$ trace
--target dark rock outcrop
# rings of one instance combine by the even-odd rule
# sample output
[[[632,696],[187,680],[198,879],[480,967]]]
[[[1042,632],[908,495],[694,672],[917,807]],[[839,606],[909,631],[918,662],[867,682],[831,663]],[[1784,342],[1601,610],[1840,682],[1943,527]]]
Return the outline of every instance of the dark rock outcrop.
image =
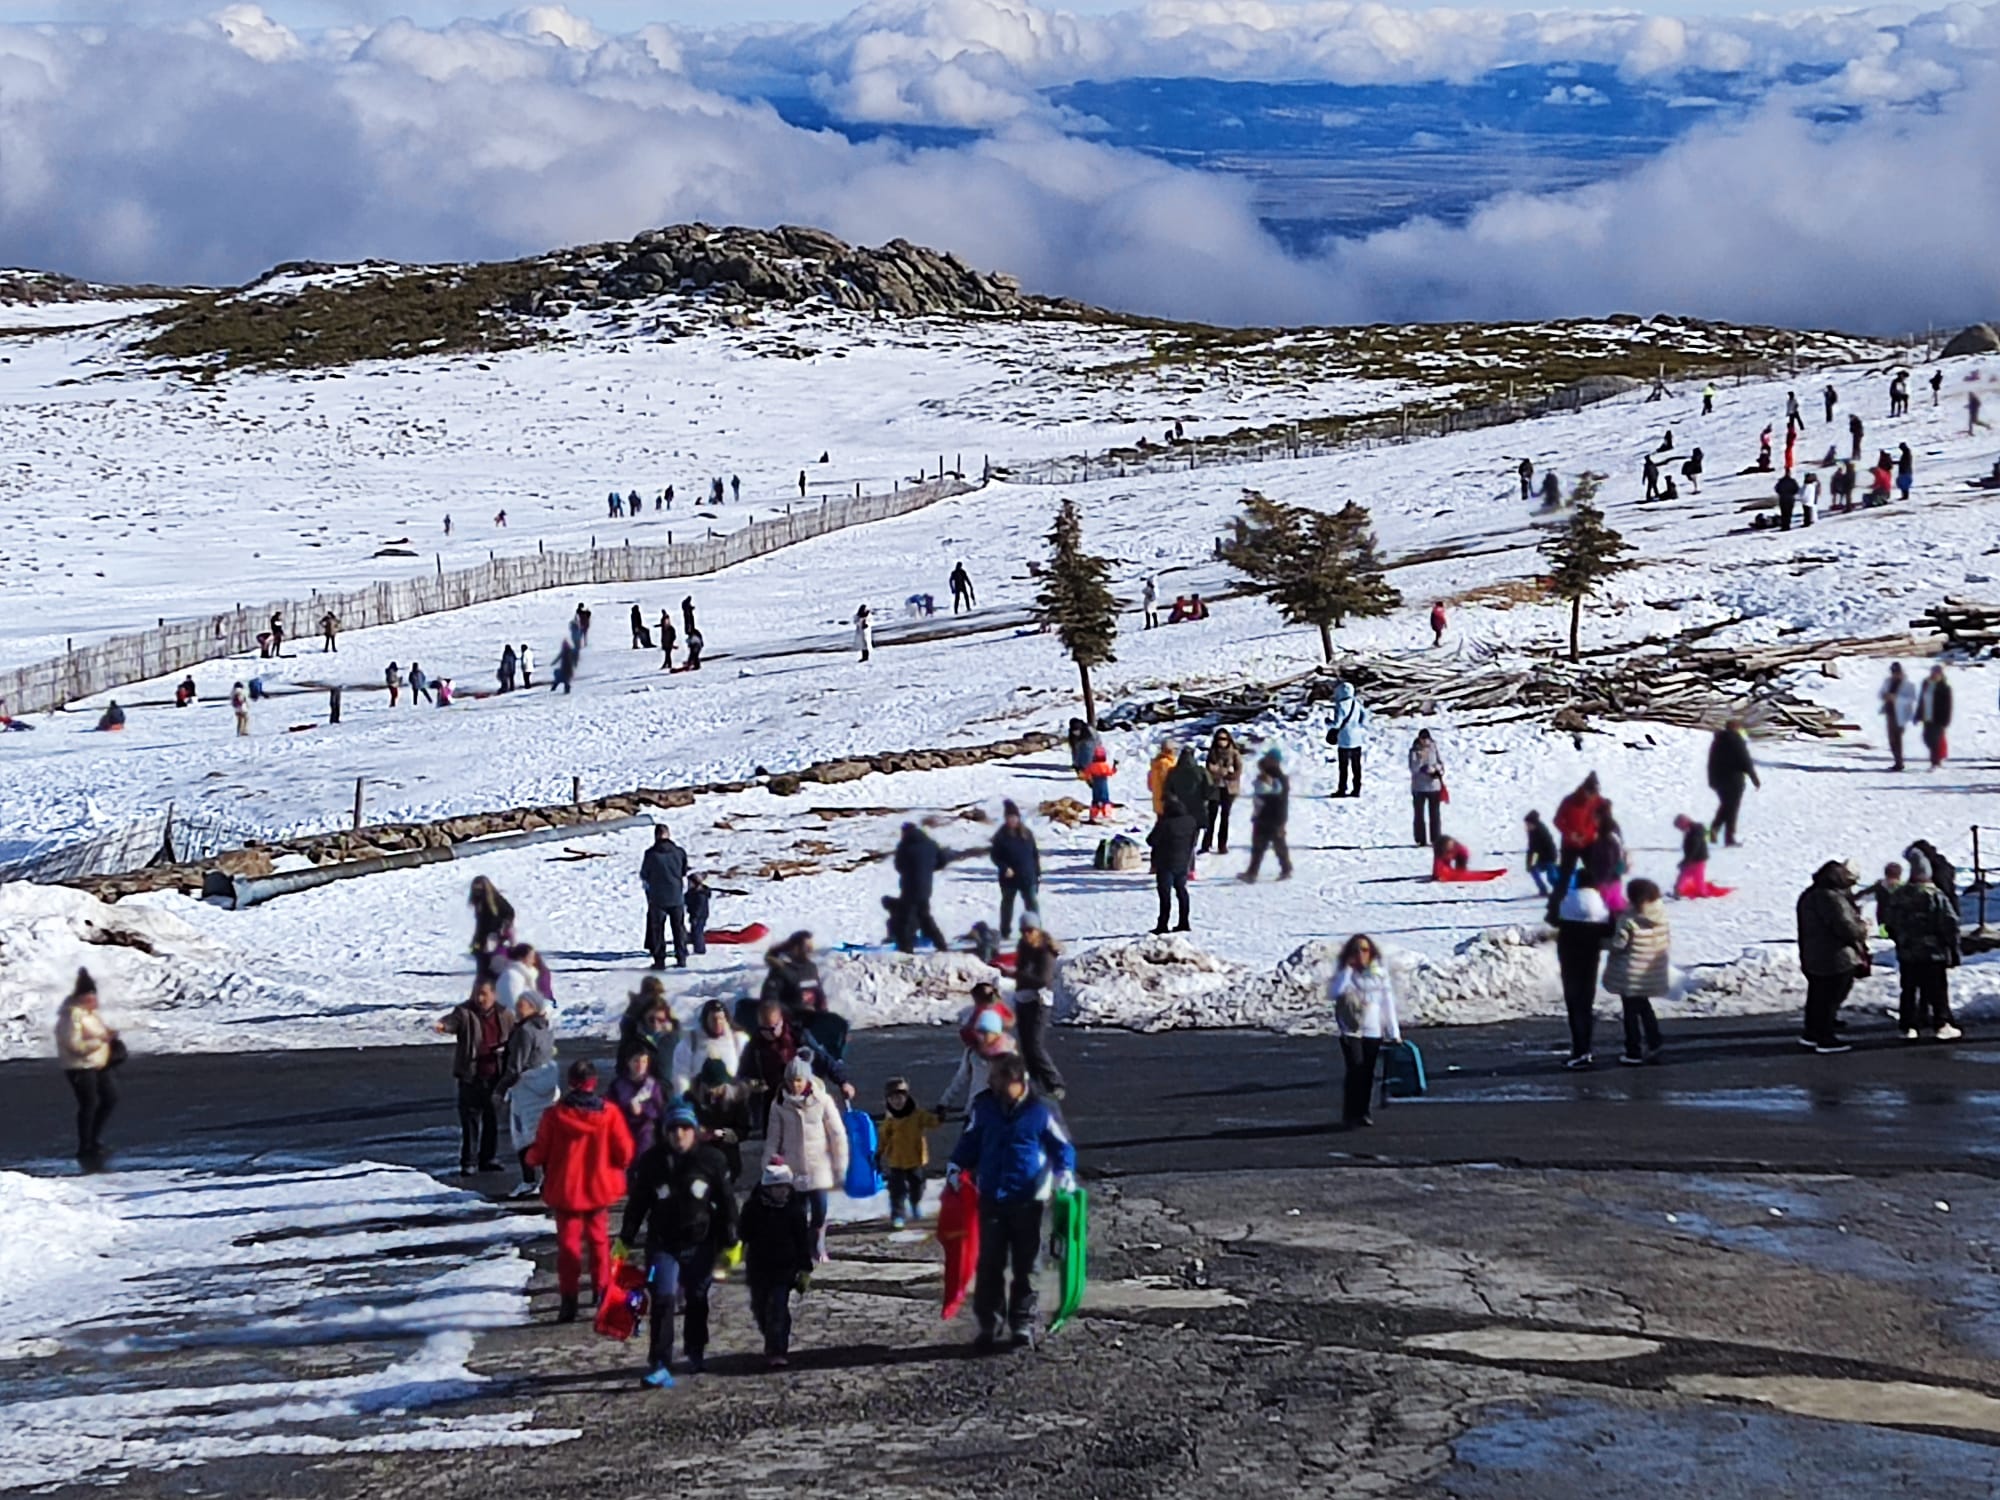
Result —
[[[1953,337],[1941,351],[1941,357],[1956,357],[2000,352],[2000,334],[1991,324],[1980,323],[1969,326]]]

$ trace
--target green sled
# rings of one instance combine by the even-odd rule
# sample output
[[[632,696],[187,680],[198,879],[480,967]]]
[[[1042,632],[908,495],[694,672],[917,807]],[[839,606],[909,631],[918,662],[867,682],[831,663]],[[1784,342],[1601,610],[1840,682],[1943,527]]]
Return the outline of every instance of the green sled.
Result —
[[[1050,1253],[1058,1264],[1061,1286],[1060,1301],[1048,1329],[1053,1335],[1072,1319],[1081,1305],[1086,1287],[1088,1223],[1087,1193],[1080,1189],[1055,1193],[1052,1202]]]

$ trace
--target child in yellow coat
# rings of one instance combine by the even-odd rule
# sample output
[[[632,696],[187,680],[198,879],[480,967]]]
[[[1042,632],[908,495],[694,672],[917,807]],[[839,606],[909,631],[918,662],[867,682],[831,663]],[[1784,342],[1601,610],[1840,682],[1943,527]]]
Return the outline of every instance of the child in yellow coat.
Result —
[[[929,1157],[927,1132],[942,1124],[941,1116],[916,1106],[904,1078],[890,1078],[885,1089],[886,1110],[878,1133],[879,1164],[887,1181],[891,1202],[891,1227],[901,1229],[910,1218],[921,1218],[926,1168]]]

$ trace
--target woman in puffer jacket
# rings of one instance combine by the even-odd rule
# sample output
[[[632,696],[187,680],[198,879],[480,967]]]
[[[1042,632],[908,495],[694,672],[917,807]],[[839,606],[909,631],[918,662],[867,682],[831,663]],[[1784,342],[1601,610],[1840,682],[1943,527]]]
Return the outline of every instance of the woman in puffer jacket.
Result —
[[[766,1160],[782,1160],[793,1170],[795,1189],[806,1195],[818,1262],[828,1260],[825,1244],[825,1229],[831,1191],[844,1181],[848,1165],[848,1138],[840,1107],[814,1075],[810,1059],[799,1055],[787,1065],[781,1095],[771,1109],[767,1132]]]
[[[1382,1046],[1402,1041],[1393,984],[1372,938],[1357,933],[1343,946],[1330,987],[1346,1069],[1343,1093],[1343,1122],[1349,1126],[1373,1125],[1368,1107]]]
[[[102,1128],[117,1103],[118,1092],[113,1071],[118,1052],[118,1035],[100,1016],[97,987],[87,969],[79,968],[73,990],[59,1010],[55,1033],[58,1057],[77,1103],[78,1160],[87,1170],[95,1167],[103,1158]]]
[[[1623,1006],[1625,1042],[1621,1063],[1634,1066],[1659,1059],[1663,1041],[1651,1000],[1667,993],[1671,987],[1670,928],[1659,886],[1647,879],[1634,879],[1626,886],[1628,908],[1614,925],[1602,981],[1604,991],[1619,996]]]
[[[683,1033],[673,1053],[671,1085],[675,1101],[685,1097],[707,1062],[716,1061],[724,1065],[731,1080],[737,1078],[741,1055],[747,1039],[731,1025],[729,1007],[719,1000],[710,1000],[703,1005],[696,1025]]]
[[[545,1006],[539,994],[531,988],[516,995],[513,1010],[517,1020],[504,1049],[498,1090],[507,1097],[510,1137],[521,1163],[522,1181],[509,1196],[522,1199],[540,1192],[540,1173],[526,1163],[526,1151],[534,1143],[542,1115],[559,1099],[561,1087],[554,1032]]]

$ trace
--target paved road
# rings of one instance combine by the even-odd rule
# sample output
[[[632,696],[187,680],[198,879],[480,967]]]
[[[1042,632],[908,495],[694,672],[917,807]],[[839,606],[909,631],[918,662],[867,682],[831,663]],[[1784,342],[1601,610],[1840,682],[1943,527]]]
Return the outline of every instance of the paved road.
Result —
[[[1670,1029],[1668,1056],[1656,1067],[1562,1071],[1560,1025],[1547,1022],[1436,1030],[1422,1038],[1433,1085],[1429,1099],[1379,1108],[1374,1130],[1335,1129],[1340,1059],[1331,1041],[1242,1032],[1164,1034],[1060,1031],[1055,1041],[1073,1087],[1069,1112],[1090,1172],[1103,1175],[1315,1166],[1332,1162],[1877,1172],[1940,1166],[2000,1175],[2000,1039],[1905,1046],[1882,1023],[1857,1025],[1855,1053],[1825,1059],[1800,1051],[1786,1017],[1690,1023]],[[137,1058],[124,1072],[125,1102],[109,1133],[123,1165],[376,1159],[442,1170],[456,1159],[446,1051],[442,1046]],[[60,1169],[72,1139],[67,1087],[50,1062],[0,1063],[0,1166]],[[953,1064],[954,1036],[944,1029],[900,1028],[855,1034],[850,1062],[871,1106],[883,1077],[903,1072],[924,1096],[943,1086]],[[565,1056],[588,1055],[589,1043],[565,1042]]]

